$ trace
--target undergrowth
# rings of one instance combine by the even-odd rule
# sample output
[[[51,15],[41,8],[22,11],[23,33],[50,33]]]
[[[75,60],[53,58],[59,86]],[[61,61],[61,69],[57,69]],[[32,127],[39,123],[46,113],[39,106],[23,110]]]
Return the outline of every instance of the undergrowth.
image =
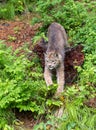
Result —
[[[82,2],[77,1],[73,0],[68,0],[64,1],[62,0],[48,1],[44,2],[44,0],[41,0],[35,4],[37,5],[36,11],[39,15],[39,17],[35,17],[32,21],[33,24],[39,22],[43,25],[40,29],[39,33],[37,34],[36,39],[43,31],[46,34],[49,25],[53,22],[57,22],[64,26],[67,32],[68,36],[68,41],[74,46],[80,44],[83,46],[83,51],[85,55],[85,58],[84,63],[81,67],[76,66],[76,67],[78,71],[78,75],[77,80],[74,85],[69,88],[66,86],[64,94],[64,113],[62,118],[61,119],[57,119],[50,117],[48,121],[45,123],[43,122],[38,125],[33,130],[42,129],[40,130],[45,129],[70,130],[74,129],[75,130],[95,130],[96,128],[96,109],[94,108],[88,108],[88,107],[84,105],[84,102],[91,98],[92,98],[96,97],[96,24],[95,19],[96,21],[96,14],[95,16],[96,11],[95,6],[96,8],[96,2],[94,1],[87,0],[82,0]]]
[[[28,12],[27,6],[26,6],[28,2],[29,4],[28,0],[27,1],[25,0],[5,0],[7,1],[2,1],[0,4],[0,19],[7,19],[11,20],[9,19],[14,20],[16,15],[18,15],[23,14]]]
[[[32,52],[32,61],[28,60],[27,55],[29,51],[22,54],[18,56],[18,51],[14,52],[9,48],[0,42],[0,123],[0,128],[9,130],[14,129],[14,122],[15,118],[14,114],[11,110],[16,108],[20,111],[31,111],[38,116],[42,116],[45,117],[45,122],[42,122],[34,127],[34,130],[46,130],[50,129],[55,130],[96,130],[96,109],[87,107],[84,102],[91,98],[96,97],[96,21],[96,2],[92,0],[83,0],[79,1],[75,0],[57,0],[53,1],[47,0],[48,1],[40,0],[35,2],[30,0],[31,4],[28,7],[32,11],[33,5],[31,6],[32,3],[34,3],[34,12],[39,16],[32,19],[32,23],[42,23],[42,26],[39,31],[36,37],[37,39],[33,38],[36,40],[42,36],[42,34],[46,33],[49,25],[54,21],[59,23],[64,26],[67,32],[68,36],[68,40],[73,46],[80,44],[84,45],[83,51],[85,55],[85,59],[84,64],[80,67],[76,66],[78,72],[78,76],[76,82],[71,87],[67,86],[65,87],[65,91],[60,99],[54,99],[53,96],[56,90],[57,86],[58,85],[54,85],[47,88],[45,82],[43,78],[43,71],[40,64],[38,57]],[[64,106],[64,112],[63,117],[59,119],[53,116],[54,109],[61,106]],[[18,6],[13,10],[16,12]],[[22,12],[25,10],[23,9],[20,11]],[[14,6],[12,4],[12,9]],[[24,4],[23,7],[24,9]]]
[[[30,111],[34,113],[36,114],[34,115],[45,115],[49,113],[50,113],[50,106],[59,106],[63,103],[60,101],[51,99],[52,96],[56,90],[57,86],[58,85],[54,85],[54,86],[50,88],[50,87],[47,88],[43,79],[43,71],[40,65],[40,63],[38,58],[32,51],[32,60],[29,60],[28,58],[28,54],[31,52],[26,48],[24,47],[20,49],[13,52],[12,49],[5,46],[4,41],[0,41],[0,123],[0,128],[6,128],[6,123],[8,128],[8,124],[14,126],[14,121],[15,119],[14,112],[12,112],[12,110],[17,109],[20,111]],[[20,52],[23,48],[24,51],[25,52],[20,54]],[[13,118],[10,117],[12,116]]]
[[[5,45],[0,43],[0,113],[1,113],[3,109],[7,109],[18,108],[20,111],[25,110],[25,111],[29,110],[33,112],[40,112],[40,102],[38,102],[38,106],[35,99],[39,100],[35,97],[41,98],[43,100],[41,96],[39,97],[38,93],[39,93],[41,86],[44,84],[42,70],[40,66],[38,58],[35,55],[34,57],[32,61],[32,62],[27,59],[25,55],[25,54],[17,57],[17,52],[15,52],[13,53],[11,48],[7,48]],[[2,127],[2,123],[0,123],[0,128]],[[5,117],[3,118],[7,119],[5,114]],[[10,121],[9,119],[8,121]]]

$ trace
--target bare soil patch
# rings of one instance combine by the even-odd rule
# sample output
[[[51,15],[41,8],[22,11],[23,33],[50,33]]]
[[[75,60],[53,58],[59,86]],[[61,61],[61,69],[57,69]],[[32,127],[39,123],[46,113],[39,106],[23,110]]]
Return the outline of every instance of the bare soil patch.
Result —
[[[25,43],[33,44],[32,43],[32,39],[34,36],[36,32],[40,26],[40,24],[36,24],[35,26],[31,26],[28,24],[24,22],[18,21],[1,21],[0,24],[0,38],[1,40],[5,40],[5,44],[8,46],[12,46],[13,50],[15,50],[19,47],[20,47]]]

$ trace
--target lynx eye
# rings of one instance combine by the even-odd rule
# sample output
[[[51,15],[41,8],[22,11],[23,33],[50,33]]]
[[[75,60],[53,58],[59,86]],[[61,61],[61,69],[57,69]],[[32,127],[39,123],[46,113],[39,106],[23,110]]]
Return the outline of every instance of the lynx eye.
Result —
[[[56,57],[58,57],[58,54],[55,54]]]

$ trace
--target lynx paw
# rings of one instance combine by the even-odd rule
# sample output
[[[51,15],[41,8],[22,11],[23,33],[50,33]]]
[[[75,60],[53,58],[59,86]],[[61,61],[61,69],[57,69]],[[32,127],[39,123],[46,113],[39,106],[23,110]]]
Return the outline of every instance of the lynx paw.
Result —
[[[60,97],[62,94],[63,90],[64,89],[60,88],[56,90],[58,91],[55,93],[55,97]]]
[[[47,83],[47,86],[49,86],[53,85],[53,82],[51,81],[47,81],[46,85]]]

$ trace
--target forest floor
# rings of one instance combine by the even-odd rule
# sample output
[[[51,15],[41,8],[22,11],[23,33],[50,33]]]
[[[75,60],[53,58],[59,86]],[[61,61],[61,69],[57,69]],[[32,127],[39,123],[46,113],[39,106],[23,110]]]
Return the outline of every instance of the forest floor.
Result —
[[[36,33],[38,29],[40,26],[40,24],[36,24],[35,26],[30,26],[30,24],[22,21],[16,20],[18,21],[7,21],[1,20],[0,23],[0,40],[4,40],[6,42],[4,42],[8,47],[11,46],[12,46],[13,51],[20,47],[26,43],[28,43],[31,48],[32,43],[32,39]],[[37,123],[37,120],[34,120],[32,113],[28,112],[18,112],[16,109],[15,113],[17,118],[17,122],[19,122],[15,124],[17,124],[15,127],[16,130],[32,130],[33,126]]]
[[[25,43],[28,43],[31,48],[32,43],[32,39],[38,30],[38,29],[41,25],[40,24],[36,24],[33,26],[32,26],[28,23],[26,21],[24,22],[20,20],[14,21],[7,21],[1,20],[0,23],[0,40],[4,40],[6,45],[8,46],[12,46],[12,49],[15,50],[20,47]],[[21,112],[21,113],[17,111],[15,113],[18,121],[18,125],[16,126],[16,130],[32,130],[33,126],[39,122],[39,121],[34,119],[32,113],[28,112]],[[87,104],[89,106],[94,107],[94,103],[96,108],[96,98],[94,99],[92,99],[88,102],[84,104]]]

